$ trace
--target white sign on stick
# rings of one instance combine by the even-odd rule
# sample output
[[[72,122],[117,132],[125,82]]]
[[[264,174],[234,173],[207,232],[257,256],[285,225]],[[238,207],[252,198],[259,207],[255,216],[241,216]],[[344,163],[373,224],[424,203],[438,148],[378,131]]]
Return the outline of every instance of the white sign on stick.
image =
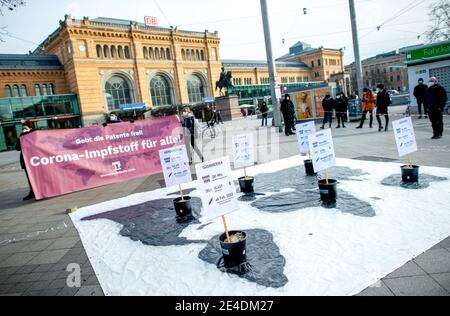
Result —
[[[184,146],[176,147],[160,151],[160,158],[167,187],[170,187],[183,184],[192,182],[192,176],[190,170],[186,147]]]
[[[254,165],[254,149],[253,147],[254,143],[252,134],[247,134],[243,135],[233,136],[233,145],[234,165],[235,169],[238,169],[250,167]]]
[[[230,164],[228,157],[223,158],[196,165],[196,170],[200,189],[202,192],[202,203],[207,215],[207,219],[211,220],[236,211],[239,209],[236,193],[236,189],[232,175]]]
[[[309,136],[316,133],[315,123],[311,121],[311,122],[304,123],[298,124],[296,126],[296,132],[300,150],[301,155],[302,154],[308,154],[310,150],[309,145]]]
[[[418,149],[412,120],[409,116],[408,118],[401,119],[393,122],[393,126],[399,155],[401,157],[408,155],[414,152],[418,151]]]
[[[336,166],[336,160],[333,140],[331,130],[329,129],[310,135],[309,138],[309,144],[313,162],[315,172],[319,172],[330,168]]]

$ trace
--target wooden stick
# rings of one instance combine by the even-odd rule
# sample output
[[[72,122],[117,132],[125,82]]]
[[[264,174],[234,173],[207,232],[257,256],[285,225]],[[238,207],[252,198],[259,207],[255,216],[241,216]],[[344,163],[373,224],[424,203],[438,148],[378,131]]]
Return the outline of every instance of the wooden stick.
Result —
[[[409,165],[411,169],[413,168],[411,156],[409,154],[408,159]]]
[[[179,188],[181,197],[181,201],[184,202],[185,201],[184,198],[183,190],[181,185],[180,183]]]
[[[312,160],[311,153],[311,151],[308,151],[309,159],[310,160]]]
[[[222,218],[223,222],[226,235],[227,239],[227,242],[230,243],[231,243],[231,239],[229,233],[226,220],[225,216],[222,216]]]
[[[329,182],[329,178],[328,171],[326,168],[325,173],[326,183],[328,186]]]

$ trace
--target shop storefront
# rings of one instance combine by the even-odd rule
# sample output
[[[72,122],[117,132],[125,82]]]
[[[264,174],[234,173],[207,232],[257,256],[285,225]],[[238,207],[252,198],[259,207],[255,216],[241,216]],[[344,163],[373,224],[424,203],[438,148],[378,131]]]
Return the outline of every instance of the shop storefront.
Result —
[[[418,83],[418,79],[424,79],[425,83],[427,83],[430,77],[436,77],[441,85],[445,88],[450,98],[450,41],[449,41],[423,46],[410,50],[406,50],[409,80],[410,88],[411,86],[410,93],[411,103],[413,112],[416,112],[417,108],[417,102],[413,94],[414,88]]]
[[[33,123],[35,129],[56,129],[77,128],[82,126],[79,104],[76,95],[54,95],[52,96],[24,97],[6,98],[0,98],[0,151],[14,150],[15,145],[22,131],[22,121],[28,121]]]

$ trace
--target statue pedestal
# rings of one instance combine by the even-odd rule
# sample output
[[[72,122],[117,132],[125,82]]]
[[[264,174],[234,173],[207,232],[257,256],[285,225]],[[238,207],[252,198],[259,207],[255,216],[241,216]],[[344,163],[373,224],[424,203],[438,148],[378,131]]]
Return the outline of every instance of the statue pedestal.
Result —
[[[220,111],[223,121],[230,121],[241,118],[242,116],[239,105],[239,100],[237,95],[229,95],[231,96],[217,97],[215,101],[217,111]]]

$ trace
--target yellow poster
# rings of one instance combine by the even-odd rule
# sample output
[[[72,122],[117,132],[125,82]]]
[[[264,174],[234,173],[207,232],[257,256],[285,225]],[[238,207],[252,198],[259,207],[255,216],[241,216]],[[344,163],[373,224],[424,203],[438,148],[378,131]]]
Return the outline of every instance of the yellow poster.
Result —
[[[300,120],[313,118],[312,103],[311,91],[306,91],[302,92],[299,92],[295,94],[294,99],[297,111],[297,118]]]

